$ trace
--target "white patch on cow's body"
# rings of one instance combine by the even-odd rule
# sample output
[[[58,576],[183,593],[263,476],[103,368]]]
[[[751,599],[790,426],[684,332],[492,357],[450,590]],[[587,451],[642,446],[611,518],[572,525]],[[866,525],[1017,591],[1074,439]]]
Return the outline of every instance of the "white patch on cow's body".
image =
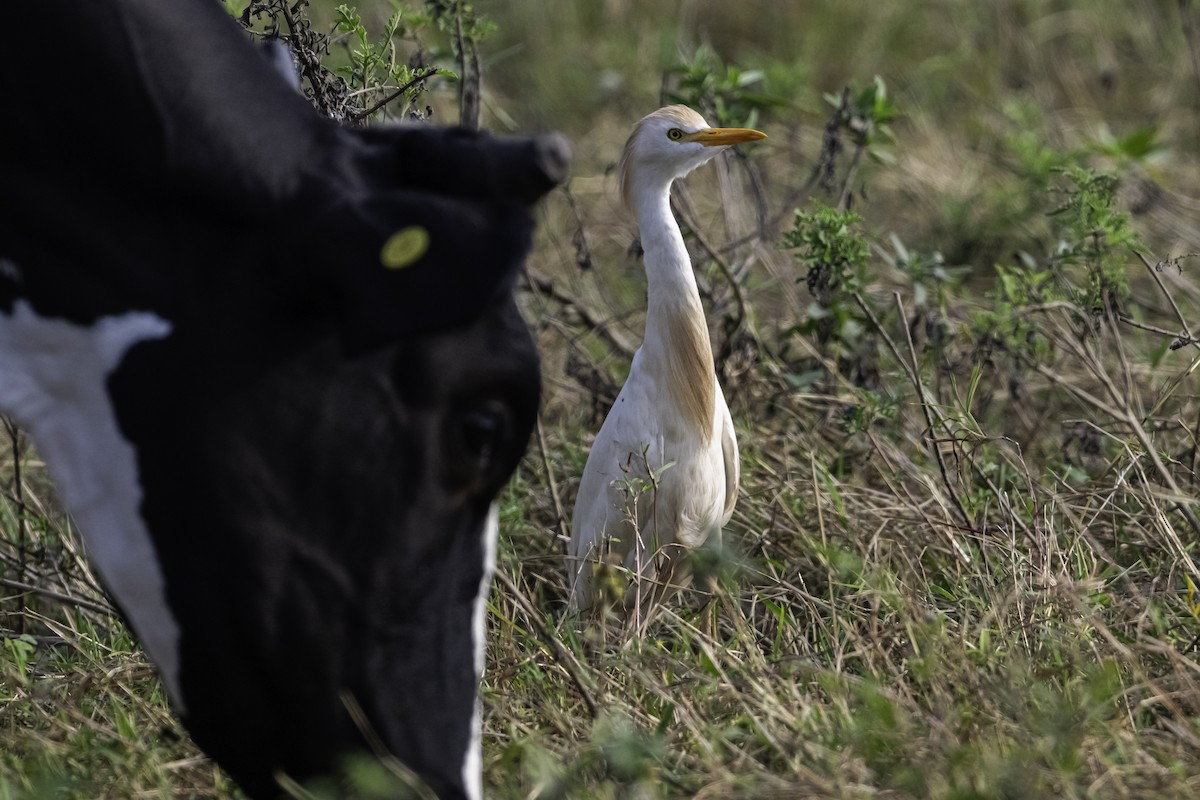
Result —
[[[150,313],[136,312],[101,318],[89,326],[39,316],[25,301],[17,300],[11,314],[0,314],[0,407],[30,432],[68,511],[76,520],[93,564],[125,613],[145,650],[158,667],[173,701],[184,711],[179,684],[179,630],[166,602],[164,579],[150,535],[139,512],[142,496],[134,447],[121,435],[106,387],[107,376],[118,367],[128,350],[140,341],[168,336],[170,323]]]
[[[476,599],[472,623],[472,635],[474,647],[474,661],[476,684],[481,680],[485,663],[487,603],[493,578],[498,531],[498,507],[494,502],[490,507],[483,532],[484,542],[483,574]],[[464,758],[462,770],[463,784],[469,800],[482,800],[482,764],[481,745],[482,723],[482,702],[476,696],[471,724],[471,736]]]

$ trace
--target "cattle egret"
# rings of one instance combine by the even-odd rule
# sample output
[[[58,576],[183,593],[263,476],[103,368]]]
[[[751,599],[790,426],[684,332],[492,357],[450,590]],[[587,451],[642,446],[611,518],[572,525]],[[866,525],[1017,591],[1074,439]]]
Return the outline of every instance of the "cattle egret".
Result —
[[[102,580],[160,672],[170,699],[196,741],[254,798],[278,798],[283,778],[297,783],[333,771],[353,752],[385,752],[409,767],[442,800],[481,798],[480,708],[477,700],[496,530],[494,497],[515,469],[534,423],[539,393],[539,360],[510,293],[532,239],[532,203],[564,176],[567,149],[560,137],[505,141],[460,130],[426,126],[343,128],[320,116],[214,0],[42,0],[35,25],[8,29],[0,56],[0,94],[21,113],[5,115],[0,162],[0,408],[30,430]],[[67,97],[51,89],[82,81],[93,87]],[[56,56],[44,58],[49,30]]]
[[[600,564],[624,566],[633,582],[621,602],[624,613],[647,606],[690,584],[690,552],[719,534],[735,506],[739,474],[739,458],[731,417],[716,377],[705,317],[685,243],[670,207],[670,186],[730,146],[765,138],[763,133],[745,128],[713,128],[695,111],[679,105],[662,108],[641,119],[627,142],[620,165],[620,183],[624,201],[638,221],[647,279],[648,305],[644,340],[633,359],[629,375],[592,446],[579,487],[569,548],[572,578],[571,606],[582,611],[596,601],[595,574]]]

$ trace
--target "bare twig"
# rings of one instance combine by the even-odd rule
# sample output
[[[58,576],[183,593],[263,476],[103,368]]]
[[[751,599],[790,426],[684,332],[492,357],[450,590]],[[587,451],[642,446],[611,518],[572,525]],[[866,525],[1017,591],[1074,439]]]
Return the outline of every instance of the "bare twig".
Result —
[[[351,118],[355,121],[360,121],[369,117],[402,95],[416,85],[437,74],[438,70],[434,67],[427,67],[424,72],[419,73],[382,99],[363,111],[355,113]]]
[[[1200,339],[1194,338],[1188,333],[1182,333],[1178,330],[1170,330],[1147,323],[1138,321],[1126,314],[1119,313],[1115,315],[1117,321],[1127,326],[1162,336],[1172,338],[1172,350],[1195,344],[1200,344]]]
[[[17,557],[18,561],[17,582],[23,584],[27,579],[28,524],[26,515],[27,511],[25,502],[20,447],[20,431],[10,418],[4,416],[4,424],[9,437],[13,464],[13,487],[12,498],[16,506],[17,514]],[[27,608],[24,593],[18,597],[18,606],[16,620],[16,629],[18,633],[24,633],[25,615]]]
[[[538,439],[539,451],[556,516],[560,535],[565,536],[569,535],[563,506],[552,463],[549,456],[541,413],[536,417],[536,430]]]
[[[584,271],[590,270],[594,264],[586,233],[583,217],[574,194],[570,189],[569,182],[565,182],[559,187],[559,191],[565,196],[575,221],[576,228],[572,241],[576,251],[576,263],[579,268]]]
[[[1035,361],[1030,363],[1031,367],[1041,375],[1057,386],[1070,394],[1078,401],[1086,405],[1090,405],[1115,419],[1123,419],[1124,415],[1120,410],[1066,379],[1058,372],[1045,365]]]
[[[900,317],[902,328],[906,334],[910,360],[904,360],[892,339],[862,296],[856,292],[854,296],[857,303],[883,338],[897,362],[907,374],[914,387],[929,430],[929,447],[938,465],[941,480],[963,525],[969,528],[972,524],[971,518],[958,496],[956,488],[950,478],[949,471],[939,443],[934,433],[938,429],[948,430],[945,419],[935,405],[934,398],[927,394],[921,376],[914,343],[910,334],[902,301],[899,293],[894,293],[894,298]],[[970,556],[957,540],[950,536],[950,540],[957,555],[966,563],[970,563]]]
[[[1180,324],[1181,329],[1189,340],[1195,341],[1186,319],[1173,297],[1164,284],[1155,265],[1151,265],[1149,261],[1141,252],[1135,251],[1136,254],[1143,263],[1150,275],[1157,285],[1160,291],[1171,306]]]
[[[476,43],[473,37],[464,36],[461,10],[455,15],[455,34],[460,78],[459,82],[460,92],[460,125],[470,130],[478,130],[480,123],[481,71]]]
[[[22,592],[38,595],[57,602],[110,617],[115,615],[114,609],[108,605],[20,581],[0,577],[0,585]]]
[[[313,99],[324,116],[336,116],[335,109],[326,94],[323,68],[318,56],[306,46],[306,40],[310,32],[297,21],[288,0],[284,0],[277,5],[284,18],[289,30],[290,40],[299,45],[291,48],[296,55],[301,71],[308,80],[313,93]]]
[[[841,129],[850,100],[849,88],[843,90],[841,103],[828,118],[822,133],[822,148],[805,182],[786,196],[780,204],[778,213],[768,218],[756,231],[734,240],[722,247],[722,253],[728,253],[749,242],[764,241],[776,235],[780,226],[793,216],[795,207],[819,185],[831,191],[837,188],[834,181],[838,157],[842,150]],[[839,195],[844,194],[852,178],[852,173],[845,182]]]
[[[866,141],[860,141],[852,154],[850,165],[847,170],[836,207],[838,211],[843,212],[848,209],[853,192],[852,187],[861,163],[861,158],[866,149]]]
[[[527,266],[526,272],[527,280],[531,288],[575,309],[584,325],[598,336],[608,342],[615,350],[626,358],[632,358],[637,348],[623,337],[612,325],[610,320],[601,321],[583,301],[557,286],[554,281],[538,275]]]
[[[1172,503],[1176,509],[1185,519],[1196,534],[1200,534],[1200,521],[1191,505],[1182,499],[1187,496],[1180,488],[1159,454],[1158,449],[1145,428],[1142,416],[1132,407],[1130,398],[1115,385],[1104,366],[1089,353],[1089,365],[1093,374],[1105,388],[1112,402],[1117,404],[1118,412],[1114,417],[1127,423],[1145,451],[1155,471],[1173,496]],[[1200,572],[1190,558],[1185,558],[1185,565],[1196,578],[1200,578]],[[1182,555],[1187,552],[1180,543],[1178,552]]]

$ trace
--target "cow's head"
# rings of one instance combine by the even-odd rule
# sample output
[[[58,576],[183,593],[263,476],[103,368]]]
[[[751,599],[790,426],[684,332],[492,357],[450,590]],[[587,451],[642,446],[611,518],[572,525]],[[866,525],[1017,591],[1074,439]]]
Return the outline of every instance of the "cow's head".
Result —
[[[93,3],[48,0],[39,6],[39,30],[53,32],[61,81],[45,75],[44,42],[23,36],[0,53],[0,90],[23,113],[4,123],[9,145],[0,155],[0,406],[29,428],[107,586],[163,675],[168,691],[196,740],[254,796],[274,796],[279,772],[298,780],[335,768],[340,755],[374,746],[400,758],[445,798],[479,795],[477,686],[496,517],[493,500],[517,464],[533,424],[539,393],[538,360],[511,297],[512,280],[530,244],[531,204],[564,176],[566,154],[557,138],[505,142],[460,131],[426,128],[346,130],[318,118],[211,0],[115,0]],[[71,111],[85,126],[58,123],[60,102],[41,87],[83,82],[88,89]]]

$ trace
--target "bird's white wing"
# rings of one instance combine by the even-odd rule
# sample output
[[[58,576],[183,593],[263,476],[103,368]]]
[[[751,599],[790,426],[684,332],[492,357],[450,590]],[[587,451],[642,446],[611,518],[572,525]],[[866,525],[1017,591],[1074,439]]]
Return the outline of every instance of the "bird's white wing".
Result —
[[[616,456],[611,437],[607,437],[602,429],[592,446],[580,483],[573,513],[569,553],[573,558],[584,559],[600,543],[606,522],[608,502],[608,486],[616,467]]]
[[[573,600],[578,608],[588,606],[592,568],[589,563],[601,557],[602,551],[615,554],[621,564],[633,545],[632,530],[619,484],[643,475],[637,457],[648,443],[656,439],[655,420],[650,410],[655,406],[648,400],[636,359],[630,375],[595,439],[582,475],[572,519],[571,538],[568,548]]]
[[[724,413],[720,433],[721,449],[724,463],[725,485],[725,498],[721,526],[727,524],[731,517],[736,504],[740,474],[740,459],[731,415],[726,404],[722,403]]]

